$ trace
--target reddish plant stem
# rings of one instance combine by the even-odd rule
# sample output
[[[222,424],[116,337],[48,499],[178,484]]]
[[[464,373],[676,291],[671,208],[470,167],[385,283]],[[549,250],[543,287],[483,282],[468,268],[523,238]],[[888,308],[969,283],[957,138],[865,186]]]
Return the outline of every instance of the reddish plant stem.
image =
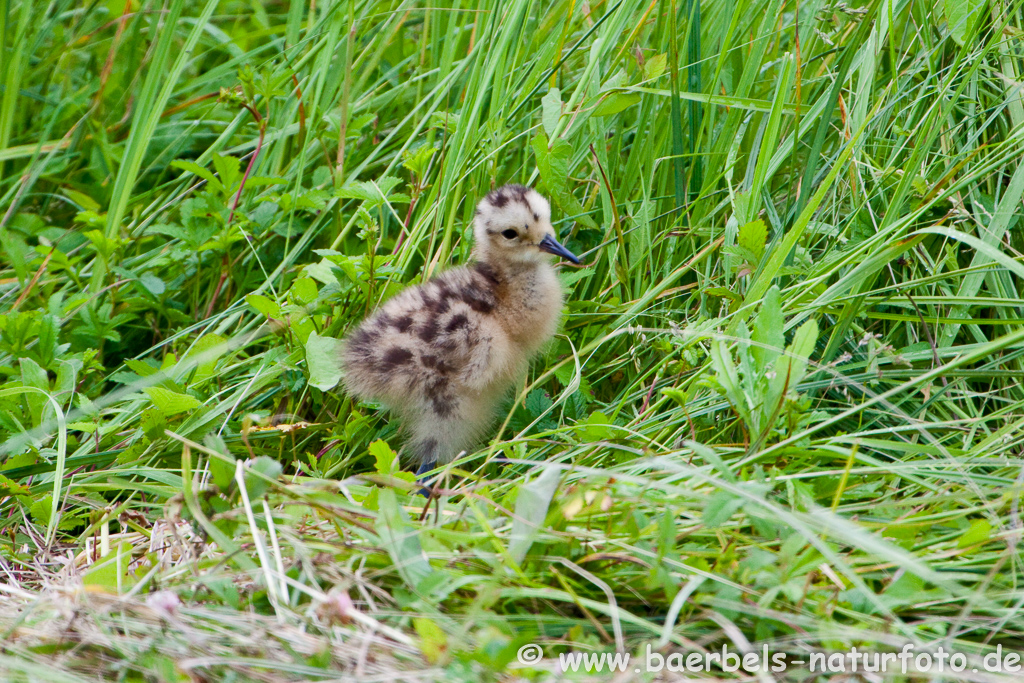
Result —
[[[266,127],[265,120],[254,108],[247,104],[242,104],[255,118],[259,126],[259,136],[255,150],[248,164],[244,173],[238,190],[235,196],[228,222],[229,227],[233,221],[233,218],[241,197],[242,192],[253,167],[263,145]]]
[[[228,276],[228,270],[222,270],[218,283],[212,295],[205,314],[205,318],[209,318],[212,314],[215,304],[223,286]]]
[[[392,252],[392,255],[397,254],[403,243],[407,233],[412,214],[418,198],[414,196],[410,203],[404,223],[403,227],[396,241],[396,244]]]

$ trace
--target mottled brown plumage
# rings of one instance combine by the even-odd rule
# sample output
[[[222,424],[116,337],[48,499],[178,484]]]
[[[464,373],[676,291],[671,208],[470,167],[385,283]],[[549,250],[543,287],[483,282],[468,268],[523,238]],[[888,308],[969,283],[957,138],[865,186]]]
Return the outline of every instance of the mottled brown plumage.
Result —
[[[396,295],[348,336],[342,349],[346,388],[357,397],[380,401],[401,419],[406,430],[411,459],[422,465],[421,471],[451,460],[477,442],[492,423],[501,400],[527,369],[530,360],[557,329],[562,307],[562,293],[550,254],[580,262],[555,240],[548,202],[534,190],[513,184],[491,192],[478,204],[474,225],[474,263],[443,272],[434,279]]]

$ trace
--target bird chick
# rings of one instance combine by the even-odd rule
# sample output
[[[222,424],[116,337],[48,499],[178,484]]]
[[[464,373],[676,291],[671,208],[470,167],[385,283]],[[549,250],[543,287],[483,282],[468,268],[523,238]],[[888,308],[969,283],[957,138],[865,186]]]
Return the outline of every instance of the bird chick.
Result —
[[[474,263],[446,271],[426,283],[405,290],[392,298],[345,339],[342,354],[346,388],[356,397],[382,402],[401,420],[407,433],[407,451],[422,473],[451,460],[478,441],[496,417],[498,406],[511,387],[524,376],[530,360],[558,329],[563,295],[554,267],[552,254],[577,264],[581,261],[555,239],[548,202],[535,190],[519,185],[508,185],[492,191],[478,203],[474,223]]]

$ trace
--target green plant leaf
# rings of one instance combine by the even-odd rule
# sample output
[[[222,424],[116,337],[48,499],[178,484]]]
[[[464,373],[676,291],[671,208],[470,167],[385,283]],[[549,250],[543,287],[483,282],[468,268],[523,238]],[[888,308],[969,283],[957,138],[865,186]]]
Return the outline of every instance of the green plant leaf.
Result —
[[[164,415],[168,417],[197,408],[202,405],[200,401],[191,395],[176,392],[160,387],[148,387],[143,390],[149,395],[152,402]]]
[[[538,535],[545,519],[553,496],[561,477],[561,470],[556,467],[545,467],[542,473],[537,477],[520,486],[517,493],[515,512],[508,548],[508,554],[517,564],[521,564]]]
[[[708,498],[705,506],[702,519],[704,526],[711,529],[717,528],[729,520],[732,516],[743,504],[743,499],[727,491],[717,491]]]
[[[418,537],[418,531],[411,523],[406,513],[398,504],[395,492],[389,488],[378,489],[378,516],[374,527],[381,539],[382,546],[388,553],[396,569],[408,587],[414,589],[427,577],[432,574],[433,570],[423,550]]]
[[[247,492],[251,501],[262,497],[270,489],[270,484],[263,477],[276,481],[283,471],[282,465],[276,460],[268,456],[258,456],[245,468],[244,480]]]
[[[542,123],[545,134],[548,138],[554,135],[559,120],[562,114],[562,104],[560,92],[558,88],[551,88],[544,96],[541,101],[542,107]]]
[[[342,375],[340,357],[341,341],[330,337],[322,337],[314,332],[311,332],[306,340],[305,349],[310,385],[324,391],[330,390],[340,382]]]

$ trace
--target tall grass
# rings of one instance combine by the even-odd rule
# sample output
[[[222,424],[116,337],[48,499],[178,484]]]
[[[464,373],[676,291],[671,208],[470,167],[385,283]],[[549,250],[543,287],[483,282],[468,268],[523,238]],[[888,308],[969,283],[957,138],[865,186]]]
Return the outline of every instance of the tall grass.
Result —
[[[1024,193],[1020,2],[596,0],[423,3],[369,0],[302,2],[15,0],[0,10],[0,374],[0,673],[11,680],[186,680],[498,680],[502,675],[554,680],[559,651],[772,649],[806,661],[812,651],[944,649],[969,654],[972,666],[943,680],[966,680],[994,648],[1022,649],[1020,514],[1024,422],[1021,204]],[[476,199],[506,181],[534,184],[552,200],[558,233],[586,265],[561,274],[568,293],[564,328],[509,404],[492,440],[448,466],[429,505],[397,463],[402,437],[374,407],[343,396],[330,355],[336,339],[389,295],[469,256],[467,232]],[[515,656],[523,644],[540,643],[549,659],[522,667]],[[794,665],[777,679],[805,680],[807,668]]]

